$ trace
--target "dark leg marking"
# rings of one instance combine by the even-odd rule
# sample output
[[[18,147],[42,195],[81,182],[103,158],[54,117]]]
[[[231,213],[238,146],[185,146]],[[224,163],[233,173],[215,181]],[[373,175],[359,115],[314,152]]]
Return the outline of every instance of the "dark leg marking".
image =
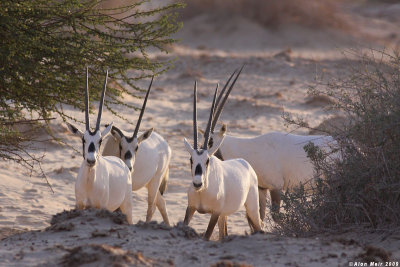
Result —
[[[208,240],[209,240],[215,227],[216,223],[217,223],[219,218],[219,214],[212,213],[211,218],[208,225],[207,230],[205,234],[205,239]]]
[[[184,221],[185,226],[186,225],[190,225],[189,224],[195,212],[195,209],[193,207],[189,207],[189,205],[186,210]]]
[[[225,237],[229,236],[228,235],[227,228],[227,216],[225,216],[225,221],[224,219],[225,224],[224,222],[224,227]]]

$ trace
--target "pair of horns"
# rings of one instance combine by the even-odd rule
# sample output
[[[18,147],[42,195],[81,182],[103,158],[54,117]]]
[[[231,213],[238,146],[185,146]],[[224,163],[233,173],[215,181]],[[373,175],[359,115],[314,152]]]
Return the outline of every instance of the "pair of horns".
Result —
[[[244,64],[239,70],[239,71],[236,69],[229,78],[225,84],[217,100],[216,105],[217,110],[215,110],[214,117],[211,128],[211,133],[214,133],[214,130],[218,120],[221,114],[228,97],[232,90],[234,86],[244,67]],[[226,90],[231,80],[235,74],[237,71],[237,74],[235,78],[230,86],[223,99],[222,98],[222,97]],[[221,98],[222,100],[221,104],[220,105]]]
[[[218,93],[218,89],[219,85],[217,84],[215,91],[208,121],[205,133],[205,137],[204,143],[202,147],[202,149],[207,149],[208,142],[209,138],[209,134],[211,129],[211,125],[213,120],[214,114],[215,105],[216,101],[216,97]],[[197,115],[197,81],[195,81],[194,90],[194,102],[193,117],[194,137],[194,149],[197,150],[198,148],[198,136]]]
[[[203,149],[207,149],[209,138],[210,133],[213,133],[218,120],[221,114],[226,101],[243,69],[244,65],[239,70],[235,70],[229,78],[223,88],[217,99],[216,98],[218,91],[218,83],[215,91],[214,96],[212,104],[209,118],[204,136],[204,140]],[[198,150],[198,137],[197,114],[197,81],[195,81],[194,90],[193,117],[194,139],[194,149]],[[227,88],[235,73],[238,73],[229,88],[224,97],[223,96]]]
[[[86,81],[85,100],[85,116],[86,130],[90,132],[90,128],[89,109],[89,91],[88,86],[89,88],[88,81],[89,72],[88,74],[88,69],[87,67],[86,74]],[[99,105],[99,110],[96,125],[95,132],[99,130],[100,129],[100,125],[103,107],[104,102],[104,98],[106,90],[108,75],[108,70],[107,70],[102,92],[102,93]]]

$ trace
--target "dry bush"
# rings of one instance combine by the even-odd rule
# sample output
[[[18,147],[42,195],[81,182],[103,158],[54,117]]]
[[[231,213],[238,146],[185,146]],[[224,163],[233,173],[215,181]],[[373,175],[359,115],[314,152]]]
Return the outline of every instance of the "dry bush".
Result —
[[[234,14],[246,17],[262,25],[270,27],[276,27],[283,24],[298,24],[315,28],[327,27],[342,28],[348,28],[347,24],[341,16],[337,0],[320,0],[316,1],[310,0],[282,0],[278,1],[272,0],[226,0],[222,1],[212,0],[186,0],[187,7],[183,11],[183,18],[187,19],[203,13],[210,13],[220,15],[229,15]]]
[[[315,177],[317,182],[311,186],[311,190],[306,190],[304,186],[299,187],[294,190],[283,195],[283,207],[286,211],[281,217],[280,231],[296,235],[329,230],[336,231],[345,229],[349,227],[362,227],[385,230],[400,226],[400,57],[389,55],[381,52],[378,60],[373,56],[360,55],[360,64],[352,70],[350,77],[329,82],[324,90],[313,88],[311,94],[325,94],[335,99],[334,107],[346,114],[346,119],[342,126],[330,128],[330,133],[338,142],[336,156],[322,154],[321,150],[311,144],[305,145],[305,150],[315,166]],[[307,126],[306,122],[299,120],[294,120],[289,116],[284,117],[289,123],[302,126]]]

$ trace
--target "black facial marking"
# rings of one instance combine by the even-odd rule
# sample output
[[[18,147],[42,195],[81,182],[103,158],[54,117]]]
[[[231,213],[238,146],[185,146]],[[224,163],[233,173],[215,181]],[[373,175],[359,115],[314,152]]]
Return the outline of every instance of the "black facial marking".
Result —
[[[208,148],[211,148],[213,145],[213,139],[212,137],[209,139]]]
[[[124,156],[125,160],[128,160],[132,158],[132,155],[130,151],[127,151]]]
[[[138,150],[138,146],[136,146],[135,151],[136,153]]]
[[[99,142],[99,147],[100,147],[102,143],[102,139],[100,139]]]
[[[74,134],[77,133],[78,129],[72,125],[70,125]]]
[[[202,175],[202,169],[200,165],[201,164],[197,164],[195,171],[195,175]]]
[[[91,142],[88,148],[88,152],[90,153],[95,152],[95,146],[93,142]]]
[[[93,131],[93,132],[90,130],[88,131],[91,136],[94,136],[97,132],[98,131]]]
[[[196,151],[198,155],[202,155],[204,151],[205,150],[196,150]]]
[[[193,160],[191,156],[190,161],[191,167],[192,169],[193,164]]]
[[[209,162],[209,157],[206,162],[206,166],[208,166]]]

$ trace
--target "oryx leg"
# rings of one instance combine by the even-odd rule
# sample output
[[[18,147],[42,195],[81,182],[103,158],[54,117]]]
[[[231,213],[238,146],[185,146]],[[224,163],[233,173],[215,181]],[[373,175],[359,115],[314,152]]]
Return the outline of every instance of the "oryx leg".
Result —
[[[147,187],[148,191],[148,206],[146,218],[146,223],[150,222],[155,211],[156,207],[156,203],[157,193],[159,192],[160,180],[156,181],[153,179],[148,183]]]
[[[167,210],[166,205],[166,203],[163,197],[160,192],[161,191],[157,191],[156,201],[156,205],[162,216],[164,223],[168,226],[170,226]]]
[[[220,214],[214,213],[212,213],[207,229],[204,237],[205,237],[206,240],[209,240],[216,225],[220,216]]]
[[[279,214],[281,198],[281,191],[278,189],[272,189],[271,191],[270,189],[271,203],[271,210],[272,216],[275,222],[276,220],[277,222],[277,215]]]
[[[220,216],[218,220],[219,234],[219,239],[221,240],[226,237],[227,237],[227,216]]]
[[[252,232],[255,231],[262,231],[261,224],[259,209],[259,200],[258,189],[253,187],[250,188],[245,204],[246,214],[246,215],[248,219],[250,228]]]
[[[267,189],[261,188],[259,186],[258,190],[259,194],[259,201],[260,217],[261,221],[264,221],[266,212],[266,205]]]
[[[195,208],[188,206],[186,210],[184,221],[185,226],[186,225],[190,225],[189,224],[196,210],[195,209]]]
[[[129,224],[133,224],[132,211],[132,205],[133,207],[132,200],[132,193],[131,186],[129,186],[125,195],[125,197],[120,207],[122,213],[126,215],[127,219]]]
[[[229,236],[228,235],[227,228],[227,216],[225,216],[225,221],[224,219],[225,223],[224,225],[225,237]]]

